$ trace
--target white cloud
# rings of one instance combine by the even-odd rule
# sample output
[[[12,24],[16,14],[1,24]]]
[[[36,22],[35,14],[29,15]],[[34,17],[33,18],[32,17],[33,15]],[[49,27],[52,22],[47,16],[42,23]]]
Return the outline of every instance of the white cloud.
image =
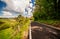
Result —
[[[12,16],[12,13],[4,11],[3,12],[3,16]]]
[[[34,4],[30,3],[30,7],[33,7],[33,5]]]
[[[2,11],[3,15],[2,13],[2,16],[0,16],[2,18],[12,18],[17,17],[17,15],[13,15],[12,13],[6,11]]]
[[[8,9],[13,10],[19,12],[23,12],[26,6],[29,5],[29,1],[31,0],[2,0],[7,3],[7,7],[4,9],[7,9],[10,10]]]
[[[0,18],[14,18],[18,16],[16,16],[0,16]]]
[[[6,10],[12,10],[17,12],[22,12],[23,15],[25,16],[30,17],[32,16],[32,12],[31,11],[32,9],[28,8],[28,6],[32,7],[33,4],[32,3],[31,4],[29,4],[29,1],[31,1],[31,0],[2,0],[7,3],[7,7],[5,8]],[[2,17],[15,17],[12,15],[13,14],[13,12],[11,13],[10,12],[3,11],[3,16]],[[25,8],[27,8],[28,11],[28,14],[27,15],[24,15],[25,14],[27,13],[25,12]],[[1,16],[0,17],[1,17]]]
[[[24,12],[24,11],[27,5],[28,7],[29,4],[29,0],[12,0],[15,8],[13,9],[16,11],[20,12]]]

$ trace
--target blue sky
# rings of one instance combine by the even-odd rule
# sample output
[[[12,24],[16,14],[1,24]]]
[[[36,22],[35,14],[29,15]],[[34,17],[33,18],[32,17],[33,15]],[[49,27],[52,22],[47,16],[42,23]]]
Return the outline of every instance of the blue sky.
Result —
[[[19,14],[21,13],[15,13],[7,11],[9,12],[6,11],[3,11],[3,9],[7,7],[7,5],[4,1],[0,1],[0,17],[15,17]],[[34,0],[31,0],[31,3],[33,4],[32,7],[34,4]],[[23,9],[24,3],[23,5],[22,3],[22,11]],[[17,3],[15,1],[14,3],[19,4],[18,3],[18,2],[17,0]],[[18,11],[17,12],[20,10],[18,8]],[[28,2],[28,1],[29,0],[25,1]],[[11,0],[13,1],[15,0]],[[23,2],[25,2],[24,0]],[[17,7],[18,6],[19,6],[18,4]],[[11,8],[13,8],[12,6]],[[19,0],[19,1],[20,1],[21,0]],[[26,4],[27,4],[27,3],[26,2]],[[21,3],[20,5],[21,6]],[[27,14],[27,16],[28,16],[28,15]]]
[[[0,1],[0,15],[2,15],[2,12],[3,8],[7,6],[5,2]]]

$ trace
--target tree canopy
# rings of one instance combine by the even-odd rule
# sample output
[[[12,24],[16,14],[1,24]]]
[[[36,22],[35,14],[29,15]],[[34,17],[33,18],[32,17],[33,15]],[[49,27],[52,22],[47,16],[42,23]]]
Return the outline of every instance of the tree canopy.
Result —
[[[57,3],[57,0],[36,0],[36,6],[35,10],[34,15],[35,20],[42,19],[55,19],[59,20],[60,18],[60,10],[59,5],[60,7],[59,2],[59,0]]]

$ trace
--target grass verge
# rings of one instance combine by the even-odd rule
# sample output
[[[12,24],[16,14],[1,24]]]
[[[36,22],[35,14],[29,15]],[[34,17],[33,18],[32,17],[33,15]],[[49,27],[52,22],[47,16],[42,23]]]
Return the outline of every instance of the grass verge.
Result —
[[[60,20],[38,20],[38,22],[50,25],[53,25],[55,27],[60,27]]]

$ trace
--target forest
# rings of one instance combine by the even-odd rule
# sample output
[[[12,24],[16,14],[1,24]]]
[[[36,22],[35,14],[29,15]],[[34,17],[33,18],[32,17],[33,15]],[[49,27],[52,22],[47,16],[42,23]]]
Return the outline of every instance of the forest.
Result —
[[[39,22],[42,23],[43,23],[55,26],[56,27],[60,27],[60,0],[36,0],[35,6],[36,4],[35,8],[33,16],[34,14],[34,20]]]

